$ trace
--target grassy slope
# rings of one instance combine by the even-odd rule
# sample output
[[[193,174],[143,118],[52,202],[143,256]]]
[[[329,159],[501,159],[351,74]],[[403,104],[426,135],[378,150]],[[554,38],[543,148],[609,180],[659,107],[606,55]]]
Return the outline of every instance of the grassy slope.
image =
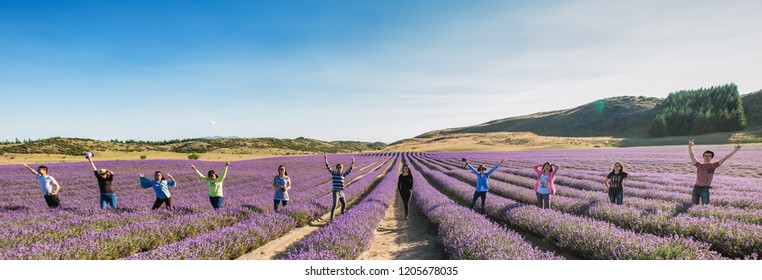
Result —
[[[289,139],[260,138],[220,139],[184,142],[162,145],[156,145],[141,143],[133,143],[127,144],[75,138],[50,138],[22,144],[12,144],[0,145],[0,163],[41,162],[55,162],[84,161],[82,155],[89,150],[95,151],[98,159],[140,159],[142,155],[150,159],[186,159],[189,153],[201,153],[201,160],[240,160],[273,156],[330,153],[352,153],[382,150],[386,145],[382,143],[369,143],[350,141],[341,141],[327,142],[305,138]]]
[[[744,131],[732,133],[715,133],[693,136],[650,138],[647,133],[653,118],[658,111],[660,99],[639,97],[616,97],[590,103],[571,109],[540,113],[497,120],[469,127],[446,129],[428,132],[413,138],[401,140],[391,144],[385,150],[400,151],[410,150],[419,151],[455,151],[566,148],[614,147],[666,145],[682,145],[692,138],[701,143],[718,144],[741,142],[747,143],[762,142],[762,90],[742,96],[748,127]]]

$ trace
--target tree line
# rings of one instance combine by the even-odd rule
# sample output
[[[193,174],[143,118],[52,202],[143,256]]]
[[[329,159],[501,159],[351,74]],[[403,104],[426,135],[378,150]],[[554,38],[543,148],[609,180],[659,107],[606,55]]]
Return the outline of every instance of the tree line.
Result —
[[[653,121],[649,133],[653,137],[689,135],[717,132],[727,132],[743,130],[747,123],[744,113],[742,101],[736,85],[731,83],[725,85],[693,90],[684,90],[671,93],[661,104],[662,108]]]

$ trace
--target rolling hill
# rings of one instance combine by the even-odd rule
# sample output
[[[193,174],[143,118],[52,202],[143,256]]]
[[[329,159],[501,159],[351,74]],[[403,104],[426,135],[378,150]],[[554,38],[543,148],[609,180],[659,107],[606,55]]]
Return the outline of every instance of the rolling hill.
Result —
[[[669,145],[686,143],[688,138],[695,138],[702,143],[720,144],[734,142],[762,142],[762,90],[741,96],[748,127],[740,132],[711,133],[697,136],[651,138],[648,134],[653,119],[660,111],[663,99],[651,97],[620,96],[599,100],[570,109],[539,113],[496,120],[472,126],[444,129],[427,132],[413,138],[400,140],[389,145],[386,150],[443,151],[474,150],[567,148],[576,147],[611,147],[653,145]]]
[[[110,141],[100,141],[91,139],[55,137],[18,144],[6,144],[0,145],[0,153],[33,154],[83,155],[85,151],[91,150],[99,152],[126,153],[137,153],[141,154],[156,153],[177,153],[181,154],[198,153],[230,154],[234,155],[241,154],[284,155],[330,153],[353,153],[385,149],[386,144],[379,142],[371,143],[352,141],[338,141],[328,142],[305,138],[288,139],[266,138],[225,138],[195,139],[183,141],[178,140],[165,142],[144,142],[128,141],[124,142]]]

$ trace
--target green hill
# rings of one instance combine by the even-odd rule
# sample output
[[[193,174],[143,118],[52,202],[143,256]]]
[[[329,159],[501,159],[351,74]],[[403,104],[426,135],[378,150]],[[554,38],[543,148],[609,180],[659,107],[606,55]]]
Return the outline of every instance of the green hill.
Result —
[[[435,135],[445,135],[457,133],[517,132],[529,132],[543,136],[590,137],[603,137],[607,136],[622,137],[638,137],[647,135],[652,120],[659,111],[659,105],[662,99],[647,97],[621,96],[596,101],[575,108],[534,114],[497,120],[473,126],[440,130],[430,132],[417,136],[425,138]]]
[[[129,141],[101,141],[89,139],[56,137],[47,139],[32,141],[20,144],[10,144],[0,145],[0,152],[24,154],[48,154],[81,155],[87,150],[117,152],[149,152],[204,153],[213,152],[235,154],[245,154],[252,153],[258,150],[278,150],[283,154],[345,153],[353,153],[385,149],[386,144],[379,142],[371,143],[352,141],[338,141],[328,142],[305,138],[288,139],[266,138],[231,138],[177,140],[157,142]]]
[[[699,142],[716,144],[742,142],[748,143],[762,142],[762,90],[740,96],[747,128],[739,131],[711,131],[706,134],[663,137],[650,137],[649,132],[656,116],[663,111],[665,99],[646,97],[623,96],[603,99],[570,109],[539,113],[502,119],[471,126],[438,130],[427,132],[413,138],[400,140],[389,145],[386,150],[416,150],[435,151],[480,150],[531,149],[581,147],[607,147],[669,145],[684,144],[691,138],[696,138]],[[715,102],[721,105],[733,105],[723,99],[709,97],[710,102]],[[706,97],[696,93],[696,100]]]

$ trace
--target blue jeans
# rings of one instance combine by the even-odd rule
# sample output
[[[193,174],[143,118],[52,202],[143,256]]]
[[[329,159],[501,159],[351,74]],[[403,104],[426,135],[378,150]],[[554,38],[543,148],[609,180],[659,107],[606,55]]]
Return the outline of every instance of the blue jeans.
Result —
[[[608,191],[609,199],[610,197],[610,202],[613,204],[622,205],[623,201],[623,189],[619,188],[610,189]]]
[[[334,213],[337,206],[337,202],[341,204],[341,214],[345,214],[346,202],[345,196],[342,189],[339,190],[333,190],[332,193],[333,202],[332,204],[332,208],[330,218],[331,222],[332,221],[334,217]]]
[[[471,209],[473,209],[475,205],[478,198],[481,198],[482,213],[485,213],[485,208],[486,196],[487,192],[485,191],[486,192],[475,191],[470,206]]]
[[[224,197],[209,197],[210,202],[212,205],[214,209],[221,209],[224,201]]]
[[[549,209],[551,205],[550,198],[550,194],[544,194],[536,193],[537,202],[537,206],[544,209]]]
[[[698,205],[699,203],[703,205],[708,205],[710,202],[710,187],[704,187],[695,185],[693,189],[692,194],[692,202],[694,205]]]
[[[278,210],[279,205],[281,202],[284,207],[287,206],[288,202],[287,200],[280,200],[274,199],[274,209],[277,210]]]
[[[106,209],[110,206],[114,209],[118,208],[117,207],[117,197],[115,193],[101,193],[100,196],[100,201],[101,209]]]

